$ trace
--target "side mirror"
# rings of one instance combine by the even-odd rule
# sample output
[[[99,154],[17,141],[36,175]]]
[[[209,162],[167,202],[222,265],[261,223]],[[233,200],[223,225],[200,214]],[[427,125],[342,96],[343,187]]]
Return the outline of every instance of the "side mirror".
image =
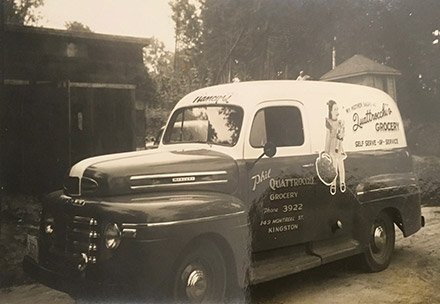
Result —
[[[276,146],[275,144],[271,142],[267,142],[264,146],[263,148],[263,152],[253,163],[248,166],[248,170],[252,169],[257,162],[265,155],[271,158],[276,154]]]
[[[148,136],[145,140],[145,149],[154,149],[158,147],[158,144],[156,144],[156,139],[154,137],[148,138]]]
[[[276,145],[272,142],[267,142],[264,146],[264,155],[269,156],[267,157],[271,158],[275,155],[277,150]]]

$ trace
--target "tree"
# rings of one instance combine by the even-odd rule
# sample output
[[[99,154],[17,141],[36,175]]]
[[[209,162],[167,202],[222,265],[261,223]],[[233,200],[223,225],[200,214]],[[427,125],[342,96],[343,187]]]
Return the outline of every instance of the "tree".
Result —
[[[197,2],[190,3],[190,0],[178,0],[169,3],[173,13],[172,18],[175,23],[176,49],[176,61],[174,67],[179,68],[179,64],[183,63],[187,68],[194,65],[192,61],[198,56],[199,45],[202,32],[202,26],[197,6]]]
[[[183,77],[181,70],[176,72],[173,68],[173,54],[165,49],[164,43],[153,37],[149,45],[143,49],[144,63],[151,76],[153,88],[149,106],[146,110],[147,120],[147,128],[149,136],[155,136],[159,130],[166,122],[166,120],[172,108],[177,102],[182,97],[190,91],[189,86],[186,82],[186,77]]]
[[[30,25],[36,23],[40,17],[36,13],[36,9],[44,4],[44,0],[2,0],[1,4],[2,3],[4,11],[5,18],[5,22],[11,24],[23,24]]]
[[[150,73],[154,75],[169,74],[172,63],[173,54],[165,49],[165,46],[163,42],[154,37],[152,37],[149,45],[145,48],[143,53],[145,65],[146,65]]]
[[[242,80],[275,79],[296,79],[300,70],[304,70],[316,80],[331,69],[332,47],[336,47],[336,64],[341,63],[357,53],[402,71],[402,75],[398,80],[398,101],[404,117],[423,122],[427,119],[435,121],[440,113],[440,66],[439,45],[432,45],[432,31],[439,29],[438,16],[440,9],[440,0],[427,0],[422,3],[410,0],[335,0],[329,1],[315,0],[205,0],[197,2],[186,0],[175,0],[173,7],[173,19],[176,23],[176,34],[179,54],[175,74],[190,75],[184,68],[193,69],[196,73],[198,83],[194,84],[194,77],[188,77],[186,82],[190,87],[207,86],[217,79],[219,83],[230,82],[235,75]]]
[[[74,21],[68,21],[70,22],[65,22],[65,26],[66,30],[70,31],[85,32],[93,32],[89,27],[85,25],[80,22]]]

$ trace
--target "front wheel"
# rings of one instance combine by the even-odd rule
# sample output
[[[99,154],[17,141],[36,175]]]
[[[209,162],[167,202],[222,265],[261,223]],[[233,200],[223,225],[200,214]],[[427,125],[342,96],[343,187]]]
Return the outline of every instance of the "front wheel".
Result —
[[[390,263],[393,250],[394,250],[395,236],[394,224],[389,215],[385,212],[380,212],[370,227],[369,234],[369,244],[367,249],[363,255],[365,265],[368,271],[375,272],[381,271],[387,268]]]
[[[224,301],[226,286],[226,270],[224,258],[216,246],[213,242],[204,240],[190,250],[180,263],[175,273],[174,281],[172,290],[173,300],[179,303],[216,303]]]

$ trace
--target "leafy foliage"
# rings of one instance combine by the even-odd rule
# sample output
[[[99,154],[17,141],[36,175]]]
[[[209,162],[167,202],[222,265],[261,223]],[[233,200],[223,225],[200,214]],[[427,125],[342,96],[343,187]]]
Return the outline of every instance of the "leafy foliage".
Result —
[[[23,24],[30,25],[35,23],[39,20],[39,16],[36,14],[35,9],[43,5],[45,0],[2,0],[6,23],[15,24]]]
[[[178,42],[177,48],[180,50],[190,51],[198,46],[202,31],[201,32],[202,26],[201,21],[198,17],[198,10],[196,4],[192,3],[188,0],[178,0],[170,3],[173,13],[172,18],[175,23],[176,39]]]
[[[421,2],[409,0],[241,0],[201,0],[197,2],[186,0],[177,0],[172,4],[178,45],[177,53],[185,54],[183,66],[194,71],[187,82],[199,87],[217,83],[230,82],[235,75],[242,80],[275,79],[296,79],[300,70],[304,70],[316,80],[331,69],[332,47],[336,47],[337,65],[356,54],[360,54],[401,71],[402,75],[398,80],[398,100],[404,116],[414,120],[435,119],[440,113],[440,77],[438,72],[440,68],[439,46],[432,44],[432,31],[439,29],[438,16],[440,9],[440,2],[436,0],[428,0]],[[181,66],[177,63],[175,74]]]
[[[66,30],[70,31],[89,32],[93,32],[89,27],[85,25],[80,22],[74,21],[68,21],[70,22],[65,22],[65,26]]]
[[[165,50],[165,46],[163,42],[159,41],[157,38],[153,37],[150,43],[144,50],[144,61],[150,73],[153,73],[157,75],[162,74],[169,74],[171,71],[171,65],[173,58],[173,54],[170,52]]]
[[[154,137],[159,130],[164,125],[171,110],[178,100],[191,91],[193,87],[190,82],[190,78],[188,74],[189,69],[183,69],[175,70],[173,67],[173,54],[165,49],[164,44],[155,38],[152,38],[151,43],[144,50],[144,61],[152,80],[152,87],[149,106],[146,110],[147,122],[147,135]]]

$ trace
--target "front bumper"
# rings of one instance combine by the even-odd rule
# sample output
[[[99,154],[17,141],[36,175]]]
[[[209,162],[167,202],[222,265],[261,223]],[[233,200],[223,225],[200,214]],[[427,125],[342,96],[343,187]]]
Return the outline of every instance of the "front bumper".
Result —
[[[48,196],[43,203],[43,211],[37,245],[39,249],[34,261],[29,257],[25,259],[26,268],[33,272],[46,274],[45,276],[55,277],[73,284],[77,285],[130,286],[137,286],[142,283],[142,289],[155,290],[165,279],[169,275],[173,264],[180,249],[169,244],[180,244],[180,242],[170,242],[167,237],[157,237],[147,235],[149,230],[145,228],[137,229],[137,235],[122,235],[122,241],[117,249],[107,249],[104,240],[104,231],[106,226],[111,223],[117,223],[120,228],[125,222],[134,223],[144,220],[145,214],[131,209],[128,203],[106,203],[99,200],[85,200],[83,205],[72,204],[68,197],[59,192],[55,192]],[[85,265],[84,269],[80,269],[81,264]]]
[[[78,277],[71,277],[65,273],[59,272],[53,270],[42,266],[36,263],[30,256],[26,255],[23,260],[23,270],[33,278],[47,286],[68,293],[76,293],[81,290],[85,292],[92,290],[97,292],[107,288],[111,288],[116,286],[113,284],[103,284],[103,283],[85,279]]]
[[[168,240],[155,241],[149,241],[129,239],[124,239],[120,246],[115,250],[101,249],[98,253],[96,263],[89,263],[81,271],[78,267],[81,263],[81,255],[67,253],[53,248],[44,238],[39,238],[38,245],[39,250],[36,256],[26,255],[23,261],[23,270],[40,282],[55,289],[70,293],[85,290],[116,290],[135,292],[141,289],[143,294],[152,294],[169,275],[176,253],[171,249]]]

